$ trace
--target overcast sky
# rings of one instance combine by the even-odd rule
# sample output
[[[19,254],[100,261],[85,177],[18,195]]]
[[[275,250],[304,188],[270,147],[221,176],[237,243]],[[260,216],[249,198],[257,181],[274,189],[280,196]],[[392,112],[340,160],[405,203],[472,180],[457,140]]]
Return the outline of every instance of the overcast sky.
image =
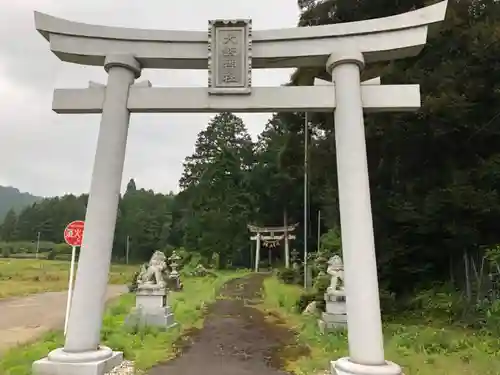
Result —
[[[88,192],[99,123],[99,115],[57,115],[51,111],[53,88],[72,88],[87,87],[89,80],[105,83],[106,75],[101,67],[85,67],[61,62],[50,52],[48,43],[34,28],[33,11],[37,10],[51,15],[85,23],[142,28],[207,30],[208,20],[218,18],[252,18],[254,29],[270,29],[296,26],[298,10],[295,0],[187,0],[177,1],[155,0],[20,0],[16,2],[1,1],[0,21],[0,185],[13,186],[37,195],[46,196]],[[123,186],[131,177],[135,178],[138,186],[164,192],[177,191],[184,158],[193,152],[197,133],[206,126],[211,115],[164,114],[160,115],[132,115],[123,180]],[[154,86],[207,86],[207,71],[157,71],[145,70],[141,78],[150,80]],[[290,70],[260,70],[253,73],[253,85],[258,86],[277,86],[289,80]],[[242,115],[249,131],[254,138],[262,131],[269,115],[263,114]]]

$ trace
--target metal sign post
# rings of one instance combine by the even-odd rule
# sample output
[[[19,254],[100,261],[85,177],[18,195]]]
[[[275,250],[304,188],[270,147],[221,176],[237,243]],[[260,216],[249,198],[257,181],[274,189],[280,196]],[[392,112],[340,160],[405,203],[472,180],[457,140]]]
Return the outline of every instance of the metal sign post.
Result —
[[[71,258],[69,278],[68,289],[68,293],[65,318],[64,331],[64,335],[66,335],[67,328],[71,304],[73,288],[74,274],[75,263],[76,255],[76,248],[81,246],[83,237],[84,227],[84,221],[73,221],[65,228],[64,233],[64,239],[66,243],[72,247],[72,253]]]

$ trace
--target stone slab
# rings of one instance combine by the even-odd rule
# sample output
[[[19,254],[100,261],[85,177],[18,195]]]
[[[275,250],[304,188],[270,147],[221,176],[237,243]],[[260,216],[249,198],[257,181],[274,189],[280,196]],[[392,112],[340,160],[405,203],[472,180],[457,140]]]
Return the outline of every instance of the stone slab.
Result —
[[[330,314],[325,311],[322,315],[322,318],[318,320],[318,326],[322,334],[333,331],[338,330],[342,330],[347,328],[347,314]]]
[[[327,301],[326,304],[326,312],[330,314],[347,314],[346,302],[335,302]]]
[[[324,299],[326,302],[330,301],[334,302],[341,301],[345,302],[346,298],[344,292],[338,291],[334,292],[328,292],[324,294]]]
[[[145,296],[163,296],[167,294],[167,292],[166,288],[155,287],[141,286],[136,290],[136,295]]]
[[[177,324],[174,318],[174,314],[170,311],[170,307],[161,308],[155,309],[157,310],[151,309],[147,310],[139,307],[137,307],[132,309],[132,310],[125,320],[125,325],[132,326],[138,325],[139,326],[150,326],[167,329],[174,328]]]
[[[154,310],[167,307],[168,303],[167,302],[167,298],[166,294],[146,295],[136,294],[136,307],[138,308],[140,307],[146,310]]]
[[[80,363],[68,362],[58,362],[50,361],[47,357],[34,362],[32,366],[32,374],[35,375],[103,375],[111,370],[115,367],[120,365],[123,361],[123,352],[113,352],[111,357],[100,361]]]

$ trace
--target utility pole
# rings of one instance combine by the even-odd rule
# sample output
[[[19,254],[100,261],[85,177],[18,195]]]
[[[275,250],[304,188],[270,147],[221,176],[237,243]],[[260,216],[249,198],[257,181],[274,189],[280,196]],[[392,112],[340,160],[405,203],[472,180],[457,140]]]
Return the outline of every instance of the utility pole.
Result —
[[[307,288],[307,269],[308,247],[308,191],[308,125],[309,119],[307,111],[305,114],[304,135],[304,262],[304,288]]]
[[[290,259],[289,240],[288,225],[287,210],[286,205],[283,212],[284,216],[284,226],[285,232],[284,230],[285,250],[285,267],[288,268],[290,267]]]
[[[128,266],[129,262],[129,252],[130,242],[130,238],[127,234],[126,245],[126,263]]]
[[[36,252],[36,259],[38,259],[39,255],[39,250],[40,236],[41,234],[38,230],[37,235]]]
[[[317,250],[318,254],[320,250],[320,246],[321,230],[321,212],[322,211],[318,210],[318,223],[317,240]]]

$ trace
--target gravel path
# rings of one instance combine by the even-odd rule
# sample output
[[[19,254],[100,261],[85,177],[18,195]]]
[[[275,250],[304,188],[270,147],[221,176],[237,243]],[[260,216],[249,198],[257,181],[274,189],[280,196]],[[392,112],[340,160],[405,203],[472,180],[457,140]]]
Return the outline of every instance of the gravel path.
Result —
[[[221,298],[214,303],[210,308],[203,328],[195,335],[179,357],[164,364],[155,367],[147,373],[151,375],[288,375],[281,370],[284,361],[289,357],[296,357],[309,354],[307,349],[296,344],[295,334],[282,326],[271,323],[261,311],[252,307],[260,298],[263,280],[267,275],[255,274],[248,277],[232,280],[225,284],[221,292]]]
[[[47,292],[24,297],[17,297],[0,300],[0,352],[1,352],[13,346],[31,341],[37,338],[45,332],[55,329],[62,329],[64,325],[64,321],[66,306],[67,292]],[[111,285],[108,287],[107,298],[108,300],[127,292],[127,287],[122,285]]]

